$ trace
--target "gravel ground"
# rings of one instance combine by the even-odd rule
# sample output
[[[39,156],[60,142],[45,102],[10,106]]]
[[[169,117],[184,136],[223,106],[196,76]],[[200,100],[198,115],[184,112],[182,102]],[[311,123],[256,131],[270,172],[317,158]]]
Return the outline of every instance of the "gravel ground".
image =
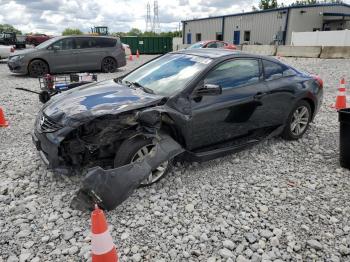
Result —
[[[281,58],[295,67],[321,75],[325,82],[325,96],[324,103],[316,119],[303,139],[295,142],[287,142],[277,138],[271,139],[248,150],[222,158],[200,164],[195,163],[177,167],[164,179],[151,187],[138,189],[131,197],[115,210],[107,213],[107,218],[122,261],[337,261],[350,261],[350,171],[340,168],[338,161],[338,132],[337,113],[330,109],[329,105],[334,102],[339,80],[343,75],[350,81],[350,60],[293,59]],[[90,258],[90,237],[89,232],[90,214],[72,210],[69,206],[71,198],[79,187],[79,177],[58,176],[47,170],[34,149],[30,136],[35,116],[40,106],[36,95],[15,90],[14,87],[25,87],[38,91],[38,80],[9,74],[6,64],[0,64],[0,104],[4,109],[10,122],[10,128],[0,130],[0,261],[84,261]],[[115,74],[99,74],[99,80],[115,77],[148,60],[151,56],[142,56],[140,60],[131,62]]]

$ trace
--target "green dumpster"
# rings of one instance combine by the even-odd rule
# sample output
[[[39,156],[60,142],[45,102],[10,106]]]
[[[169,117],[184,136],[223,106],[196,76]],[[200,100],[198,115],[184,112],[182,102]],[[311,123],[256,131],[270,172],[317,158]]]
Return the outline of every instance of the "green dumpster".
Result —
[[[140,54],[162,54],[166,53],[171,52],[173,48],[172,45],[172,37],[148,37],[128,36],[124,36],[126,37],[121,37],[121,39],[122,43],[127,44],[129,45],[131,50],[132,54],[136,54],[136,52],[138,49]]]

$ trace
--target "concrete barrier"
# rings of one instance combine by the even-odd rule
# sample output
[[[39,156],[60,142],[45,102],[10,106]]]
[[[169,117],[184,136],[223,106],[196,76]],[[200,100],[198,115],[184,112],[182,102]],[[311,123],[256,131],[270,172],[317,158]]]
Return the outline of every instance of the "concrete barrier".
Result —
[[[344,47],[336,47],[332,46],[334,47],[323,47],[322,50],[320,57],[321,58],[350,58],[350,46]]]
[[[273,56],[276,54],[276,46],[272,45],[243,45],[242,47],[242,51],[249,53],[262,55]]]
[[[276,55],[287,57],[300,57],[313,58],[317,58],[320,56],[321,52],[321,47],[300,46],[278,46]]]

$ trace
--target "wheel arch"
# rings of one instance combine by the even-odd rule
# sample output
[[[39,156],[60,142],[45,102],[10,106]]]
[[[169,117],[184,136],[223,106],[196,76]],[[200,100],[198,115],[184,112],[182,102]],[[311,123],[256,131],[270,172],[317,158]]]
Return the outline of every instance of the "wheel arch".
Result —
[[[28,63],[27,68],[27,73],[29,73],[29,66],[31,63],[32,62],[35,60],[40,60],[47,64],[49,73],[51,73],[50,65],[49,64],[45,59],[41,58],[35,58],[31,59]]]
[[[315,112],[316,108],[315,101],[308,97],[304,97],[306,98],[301,99],[301,101],[305,101],[309,104],[311,109],[312,119],[315,117]]]

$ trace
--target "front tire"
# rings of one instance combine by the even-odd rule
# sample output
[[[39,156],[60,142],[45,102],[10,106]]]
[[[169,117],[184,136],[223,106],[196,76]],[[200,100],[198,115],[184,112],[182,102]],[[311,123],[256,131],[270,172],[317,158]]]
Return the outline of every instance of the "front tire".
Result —
[[[154,149],[155,145],[151,139],[146,139],[142,137],[136,137],[129,140],[123,142],[119,148],[114,160],[114,168],[118,167],[142,160],[146,155],[150,153],[152,149]],[[148,186],[158,181],[162,178],[169,172],[171,165],[171,160],[169,160],[164,162],[158,167],[152,171],[152,172],[145,180],[141,182],[141,186]]]
[[[118,67],[117,65],[117,61],[113,58],[111,57],[107,57],[102,60],[101,68],[102,72],[107,73],[112,73],[116,71]]]
[[[35,77],[35,78],[43,76],[49,73],[49,67],[47,63],[41,60],[34,60],[29,64],[28,68],[28,72],[31,77]]]
[[[308,128],[312,118],[312,113],[311,108],[309,103],[303,100],[301,100],[296,104],[291,112],[288,117],[287,122],[283,131],[282,135],[281,135],[283,139],[288,140],[296,140],[300,138],[304,135]]]

